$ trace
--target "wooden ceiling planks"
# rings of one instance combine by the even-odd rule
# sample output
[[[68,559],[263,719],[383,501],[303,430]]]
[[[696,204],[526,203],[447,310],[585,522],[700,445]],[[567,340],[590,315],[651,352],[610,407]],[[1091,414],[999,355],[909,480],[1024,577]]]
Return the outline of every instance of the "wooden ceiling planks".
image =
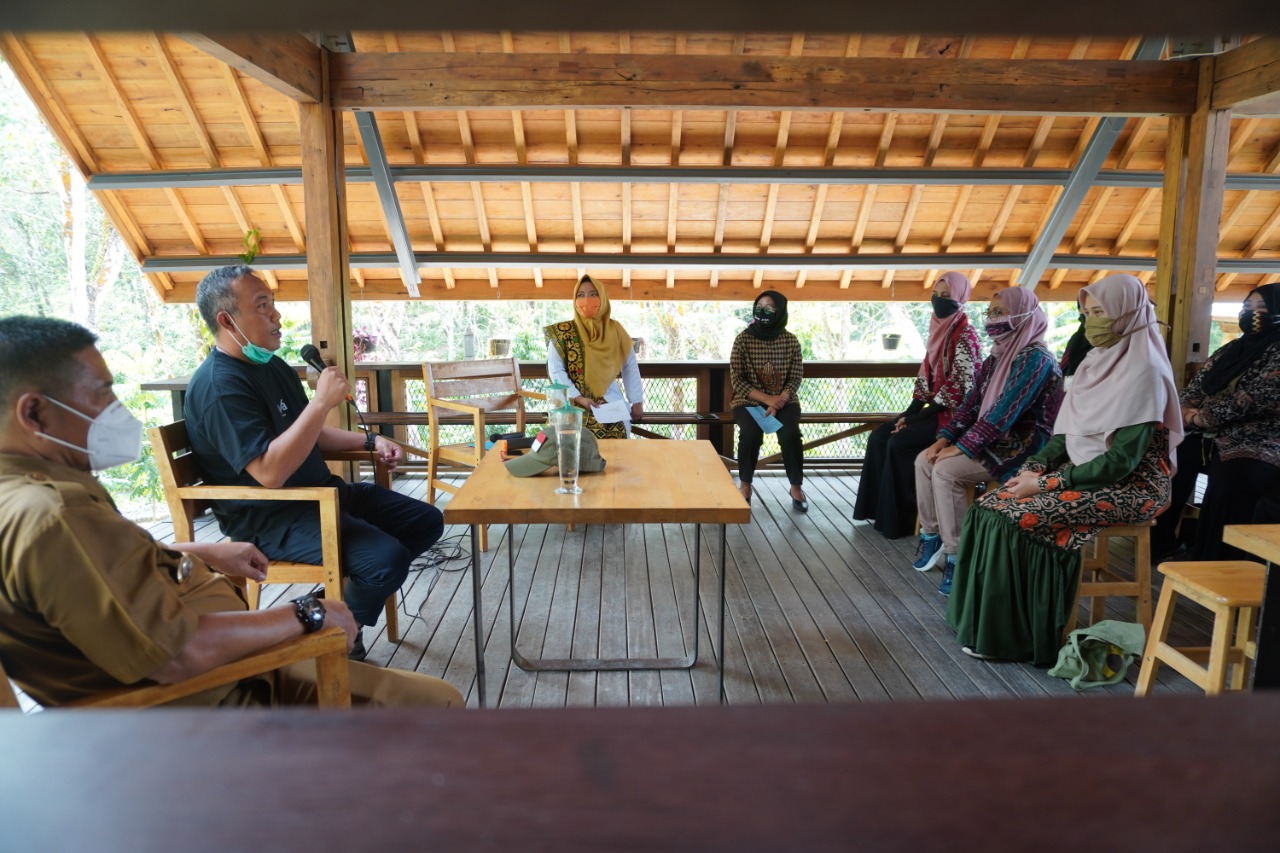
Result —
[[[396,187],[415,250],[520,252],[788,254],[1027,251],[1052,207],[1060,187],[960,185],[549,183],[513,180],[508,182],[400,182]],[[625,108],[460,110],[430,109],[382,113],[378,121],[391,165],[453,164],[659,166],[967,168],[1072,167],[1096,120],[1087,117],[731,108],[679,111],[646,104]],[[300,161],[295,102],[170,35],[6,35],[0,45],[78,165],[87,172],[296,166]],[[1118,38],[887,36],[799,33],[356,33],[361,53],[447,53],[521,59],[520,54],[799,61],[857,59],[1115,61],[1131,54],[1136,40]],[[300,185],[118,190],[100,195],[136,256],[238,255],[245,230],[259,229],[266,255],[306,251]],[[1159,220],[1159,188],[1096,187],[1087,195],[1059,250],[1084,254],[1153,256]],[[744,276],[752,289],[784,281],[804,299],[858,297],[872,282],[886,298],[915,298],[940,270],[870,272],[862,268],[842,272],[757,270]],[[1280,193],[1246,189],[1227,193],[1220,250],[1223,257],[1276,258]],[[644,268],[618,275],[634,299],[655,281],[672,298],[725,298],[744,282],[742,270],[663,271]],[[473,281],[493,291],[525,288],[550,296],[565,270],[423,270],[449,298],[470,297]],[[1234,121],[1230,172],[1275,174],[1280,163],[1280,120],[1248,117]],[[1108,169],[1157,171],[1163,167],[1165,118],[1132,118],[1107,162]],[[354,252],[391,252],[387,227],[371,183],[348,183],[350,244]],[[1049,270],[1050,298],[1066,297],[1095,274],[1090,270]],[[388,270],[361,269],[366,298],[396,297]],[[191,273],[154,281],[169,299],[183,299]],[[1254,273],[1219,275],[1218,286],[1238,290],[1265,279]],[[363,162],[358,136],[347,127],[347,161]],[[275,274],[282,295],[293,291],[295,274]],[[1016,281],[1017,270],[991,270],[998,282]]]

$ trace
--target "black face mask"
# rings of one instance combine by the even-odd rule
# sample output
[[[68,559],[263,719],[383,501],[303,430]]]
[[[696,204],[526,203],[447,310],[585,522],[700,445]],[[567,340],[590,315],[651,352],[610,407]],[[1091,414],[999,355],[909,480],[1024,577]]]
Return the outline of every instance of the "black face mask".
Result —
[[[1239,315],[1239,324],[1243,333],[1247,335],[1254,334],[1271,329],[1276,322],[1276,318],[1264,310],[1260,311],[1251,309],[1243,309]]]
[[[936,295],[931,296],[931,303],[935,316],[939,319],[945,319],[953,315],[959,311],[961,306],[958,301]]]

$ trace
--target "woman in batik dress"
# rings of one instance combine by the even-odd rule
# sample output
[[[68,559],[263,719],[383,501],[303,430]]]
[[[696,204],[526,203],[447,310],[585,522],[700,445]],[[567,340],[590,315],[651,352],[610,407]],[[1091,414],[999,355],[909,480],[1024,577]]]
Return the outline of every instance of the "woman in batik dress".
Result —
[[[1172,372],[1152,307],[1142,284],[1130,275],[1112,275],[1082,289],[1080,299],[1093,349],[1083,360],[1063,402],[1051,441],[995,492],[981,497],[966,515],[946,618],[966,653],[974,658],[1025,661],[1044,667],[1054,663],[1077,590],[1082,549],[1106,526],[1136,524],[1153,518],[1170,500],[1171,449],[1182,441],[1183,426]]]
[[[548,342],[548,374],[552,382],[567,386],[568,402],[585,410],[584,424],[600,439],[629,437],[631,423],[643,418],[643,388],[632,339],[621,325],[612,319],[609,299],[604,289],[589,276],[584,275],[575,290],[573,319],[546,327]],[[624,400],[624,390],[629,409],[624,406],[621,419],[604,423],[596,420],[595,411],[599,406]]]
[[[853,512],[853,520],[874,519],[874,529],[890,539],[910,535],[916,522],[915,458],[935,441],[937,430],[945,427],[974,384],[975,372],[982,359],[977,333],[964,310],[973,288],[969,279],[960,272],[948,272],[938,278],[930,298],[932,311],[925,355],[916,379],[909,406],[896,419],[881,425],[869,436]]]

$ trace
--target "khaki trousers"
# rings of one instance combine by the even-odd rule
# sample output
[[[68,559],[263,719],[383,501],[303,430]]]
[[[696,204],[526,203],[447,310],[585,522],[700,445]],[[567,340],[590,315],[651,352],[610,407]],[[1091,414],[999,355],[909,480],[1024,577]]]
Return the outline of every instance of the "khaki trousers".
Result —
[[[457,689],[442,679],[403,670],[384,668],[357,661],[349,661],[349,681],[353,706],[380,707],[415,706],[464,707],[464,699]],[[316,701],[316,677],[314,660],[297,662],[275,672],[275,702],[284,705],[314,705]]]
[[[941,535],[944,553],[950,556],[957,554],[963,521],[968,502],[966,487],[987,481],[992,475],[982,463],[972,459],[962,453],[945,459],[936,464],[930,464],[925,459],[925,453],[921,452],[915,459],[915,474],[917,501],[922,533]]]

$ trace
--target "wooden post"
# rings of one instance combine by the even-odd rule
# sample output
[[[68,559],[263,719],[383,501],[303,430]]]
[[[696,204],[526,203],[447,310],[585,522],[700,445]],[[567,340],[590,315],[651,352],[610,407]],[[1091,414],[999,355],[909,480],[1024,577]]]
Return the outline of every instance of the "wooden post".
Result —
[[[327,95],[318,103],[298,103],[303,181],[308,271],[308,290],[311,312],[313,341],[326,361],[335,364],[350,377],[354,376],[347,213],[345,205],[345,170],[343,126],[339,116],[329,105]],[[330,423],[347,429],[352,422],[349,407],[340,405],[333,412]],[[328,50],[321,50],[321,62],[326,71],[322,78],[327,81]]]
[[[1170,117],[1161,226],[1157,260],[1157,300],[1160,317],[1170,324],[1170,353],[1176,379],[1182,386],[1192,371],[1208,357],[1210,319],[1216,280],[1216,268],[1230,129],[1230,110],[1213,110],[1210,106],[1214,76],[1214,57],[1201,58],[1196,111],[1189,117]]]

